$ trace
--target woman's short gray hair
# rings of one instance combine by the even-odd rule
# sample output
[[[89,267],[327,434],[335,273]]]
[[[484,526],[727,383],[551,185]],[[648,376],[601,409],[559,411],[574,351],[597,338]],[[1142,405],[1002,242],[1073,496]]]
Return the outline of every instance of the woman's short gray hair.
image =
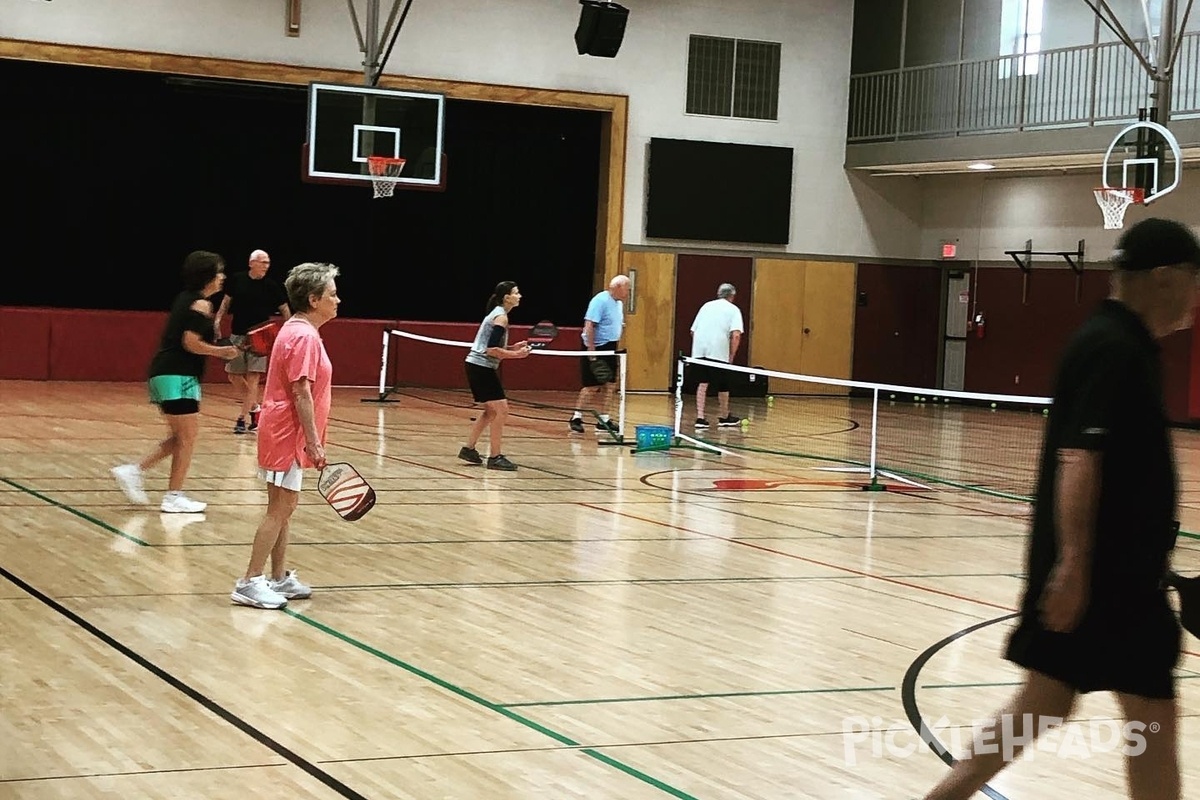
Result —
[[[311,310],[310,295],[323,296],[329,282],[340,274],[338,268],[332,264],[311,262],[305,262],[292,268],[287,277],[285,283],[289,304],[294,313]]]
[[[722,283],[718,289],[718,298],[728,298],[736,294],[736,288],[730,283]]]

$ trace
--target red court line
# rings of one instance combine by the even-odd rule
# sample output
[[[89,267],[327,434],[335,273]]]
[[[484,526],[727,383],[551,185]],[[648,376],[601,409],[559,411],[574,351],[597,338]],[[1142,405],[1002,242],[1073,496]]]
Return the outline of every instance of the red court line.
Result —
[[[845,572],[851,574],[963,601],[970,602],[1008,612],[1014,612],[1018,609],[968,597],[888,577],[875,575],[867,572],[798,555],[760,545],[747,541],[718,535],[615,510],[586,503],[577,503],[579,506],[668,528],[728,542],[766,552]],[[1183,649],[1182,654],[1200,658],[1200,654]]]
[[[695,534],[794,559],[859,576],[882,581],[967,602],[975,603],[1008,612],[1016,611],[1017,609],[940,590],[891,578],[876,575],[863,571],[802,556],[739,539],[731,538],[614,510],[586,503],[577,503],[583,507],[681,531]]]

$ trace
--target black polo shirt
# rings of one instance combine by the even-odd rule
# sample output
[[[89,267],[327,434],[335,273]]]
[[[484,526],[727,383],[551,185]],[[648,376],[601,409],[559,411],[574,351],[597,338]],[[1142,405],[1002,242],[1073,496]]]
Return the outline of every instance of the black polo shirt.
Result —
[[[248,272],[240,272],[228,277],[225,287],[225,292],[231,299],[229,313],[232,317],[231,334],[242,335],[279,312],[279,307],[288,303],[285,290],[275,281],[267,276],[257,279],[251,278]]]
[[[1163,397],[1160,348],[1139,317],[1124,304],[1108,299],[1071,339],[1059,367],[1040,468],[1029,557],[1029,585],[1023,606],[1026,612],[1034,611],[1056,559],[1058,544],[1055,524],[1057,451],[1064,449],[1099,451],[1102,455],[1098,516],[1093,549],[1092,602],[1099,609],[1120,607],[1137,597],[1154,595],[1175,543],[1176,473]]]

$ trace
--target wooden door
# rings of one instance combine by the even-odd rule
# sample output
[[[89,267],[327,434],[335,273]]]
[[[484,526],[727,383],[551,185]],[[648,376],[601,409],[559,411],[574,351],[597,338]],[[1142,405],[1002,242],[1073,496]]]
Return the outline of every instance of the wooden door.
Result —
[[[836,262],[814,262],[791,259],[758,259],[754,269],[755,298],[752,327],[754,334],[749,363],[756,367],[820,377],[849,378],[853,348],[854,292],[855,264]],[[770,378],[771,394],[846,394],[847,390],[840,387]]]
[[[805,264],[804,309],[802,322],[801,373],[813,376],[850,379],[854,343],[855,285],[856,272],[854,263],[809,261]],[[810,385],[809,392],[846,395],[848,389],[832,386]]]
[[[624,251],[622,255],[622,272],[630,277],[632,284],[631,296],[627,304],[623,345],[628,351],[627,389],[631,391],[665,391],[670,387],[674,366],[674,357],[671,349],[674,326],[676,256],[670,253]]]

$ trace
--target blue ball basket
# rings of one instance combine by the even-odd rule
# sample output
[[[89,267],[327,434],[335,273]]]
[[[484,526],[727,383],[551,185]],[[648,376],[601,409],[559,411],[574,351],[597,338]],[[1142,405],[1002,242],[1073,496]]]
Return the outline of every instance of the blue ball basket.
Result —
[[[635,427],[636,437],[636,446],[638,451],[666,450],[672,446],[674,435],[673,428],[659,425],[639,425]]]

